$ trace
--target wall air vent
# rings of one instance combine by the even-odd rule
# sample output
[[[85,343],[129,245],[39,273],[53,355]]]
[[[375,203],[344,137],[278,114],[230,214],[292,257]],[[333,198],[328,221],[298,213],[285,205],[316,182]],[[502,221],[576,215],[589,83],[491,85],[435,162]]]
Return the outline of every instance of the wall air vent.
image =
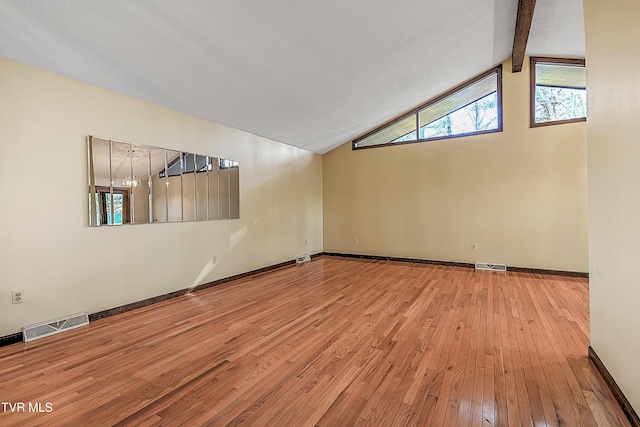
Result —
[[[475,265],[475,269],[478,270],[485,270],[501,272],[506,272],[507,268],[505,264],[501,264],[483,263],[476,262]]]
[[[79,313],[76,314],[23,327],[22,329],[24,342],[28,342],[48,336],[60,333],[69,330],[90,324],[89,323],[88,313]]]
[[[310,256],[308,255],[303,255],[296,258],[296,263],[298,264],[306,262],[311,260]]]

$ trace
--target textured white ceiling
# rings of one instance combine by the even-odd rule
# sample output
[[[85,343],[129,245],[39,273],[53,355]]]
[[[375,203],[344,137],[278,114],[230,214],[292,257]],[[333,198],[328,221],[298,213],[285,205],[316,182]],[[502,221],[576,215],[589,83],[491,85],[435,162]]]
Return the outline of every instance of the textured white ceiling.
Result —
[[[409,0],[383,1],[359,0],[270,0],[199,1],[167,0],[54,0],[0,0],[0,56],[33,66],[318,153],[324,153],[465,80],[505,60],[511,53],[518,0],[485,0],[463,1]],[[535,54],[552,54],[550,41],[535,32],[554,31],[552,39],[564,38],[555,24],[563,13],[553,3],[566,4],[566,12],[576,15],[575,3],[580,3],[580,15],[571,21],[582,25],[581,2],[538,0],[544,11],[534,16]],[[553,49],[569,49],[572,55],[584,52],[583,33],[578,37],[568,37],[553,45]]]
[[[526,53],[533,56],[546,56],[577,57],[584,58],[585,52],[583,6],[583,0],[537,0]]]

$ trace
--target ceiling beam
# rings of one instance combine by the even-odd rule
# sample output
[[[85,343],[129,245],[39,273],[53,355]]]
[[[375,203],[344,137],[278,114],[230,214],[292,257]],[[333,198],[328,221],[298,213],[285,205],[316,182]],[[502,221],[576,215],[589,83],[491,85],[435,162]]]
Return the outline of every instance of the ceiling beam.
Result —
[[[516,25],[512,55],[512,72],[521,72],[524,60],[527,43],[531,26],[536,0],[519,0]]]

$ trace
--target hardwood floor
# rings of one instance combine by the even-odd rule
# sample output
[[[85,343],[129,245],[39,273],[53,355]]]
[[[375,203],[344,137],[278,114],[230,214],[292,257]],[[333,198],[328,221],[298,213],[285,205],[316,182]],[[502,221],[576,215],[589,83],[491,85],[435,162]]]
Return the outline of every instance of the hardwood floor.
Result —
[[[347,426],[354,425],[392,426],[491,426],[623,426],[629,424],[586,355],[589,342],[588,283],[586,279],[519,273],[478,272],[467,268],[326,257],[307,263],[232,282],[183,297],[97,321],[87,327],[30,343],[0,348],[1,402],[41,403],[41,412],[13,412],[0,406],[0,426],[199,425]]]

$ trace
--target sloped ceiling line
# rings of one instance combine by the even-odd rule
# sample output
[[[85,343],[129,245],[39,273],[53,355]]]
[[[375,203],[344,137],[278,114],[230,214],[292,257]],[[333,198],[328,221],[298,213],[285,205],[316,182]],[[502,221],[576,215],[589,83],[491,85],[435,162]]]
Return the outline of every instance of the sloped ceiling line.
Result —
[[[323,154],[497,64],[512,54],[517,8],[517,0],[449,0],[399,0],[392,2],[325,0],[275,0],[193,1],[159,0],[151,2],[87,0],[2,0],[0,10],[0,53],[2,57],[307,150]],[[537,56],[584,55],[584,36],[581,0],[538,0],[528,44]]]

